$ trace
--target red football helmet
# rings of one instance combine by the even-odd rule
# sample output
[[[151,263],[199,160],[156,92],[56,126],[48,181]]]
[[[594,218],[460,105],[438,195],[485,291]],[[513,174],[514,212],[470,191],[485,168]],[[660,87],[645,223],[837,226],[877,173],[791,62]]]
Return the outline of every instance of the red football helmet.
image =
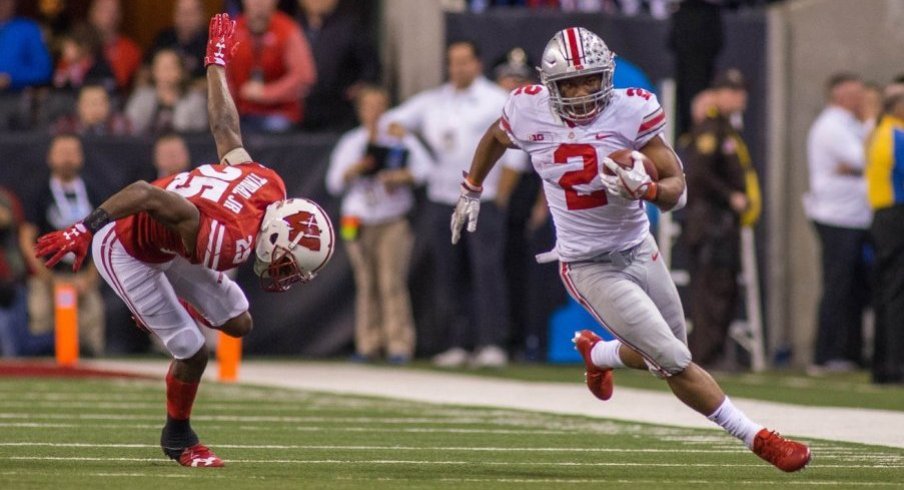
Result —
[[[328,215],[313,201],[301,198],[291,198],[272,203],[267,208],[256,244],[254,270],[261,280],[262,288],[267,291],[280,292],[288,290],[293,284],[312,280],[331,258],[335,247],[333,227]]]

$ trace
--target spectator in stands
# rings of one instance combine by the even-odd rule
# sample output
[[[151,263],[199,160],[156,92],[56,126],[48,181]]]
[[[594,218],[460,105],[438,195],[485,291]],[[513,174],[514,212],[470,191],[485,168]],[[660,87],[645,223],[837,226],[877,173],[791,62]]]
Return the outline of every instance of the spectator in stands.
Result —
[[[93,0],[89,13],[89,22],[99,33],[102,39],[104,57],[115,75],[117,86],[120,90],[125,91],[131,86],[132,80],[141,63],[141,49],[134,41],[120,33],[122,10],[120,0]]]
[[[206,18],[203,5],[201,0],[177,0],[173,12],[173,26],[163,30],[157,35],[150,49],[145,56],[146,62],[151,62],[159,51],[166,49],[173,50],[181,57],[183,65],[192,79],[203,78],[205,74],[204,68],[201,62],[204,58],[207,40],[206,23]]]
[[[357,110],[361,126],[344,134],[333,151],[326,179],[327,188],[332,195],[343,196],[340,235],[345,241],[355,277],[356,294],[355,346],[357,359],[364,361],[374,360],[384,353],[391,364],[405,364],[412,358],[415,348],[415,330],[407,281],[408,265],[411,255],[414,237],[406,215],[415,203],[411,185],[423,182],[432,167],[429,155],[416,138],[401,132],[391,132],[378,128],[379,119],[389,106],[389,96],[385,90],[367,85],[358,91]]]
[[[38,236],[57,230],[64,230],[89,214],[99,200],[80,176],[84,163],[84,155],[80,139],[71,133],[54,136],[47,155],[51,175],[25,204],[26,223],[22,227],[20,244],[25,258],[33,275],[29,282],[28,308],[32,333],[45,333],[54,329],[54,284],[58,282],[72,283],[78,294],[78,316],[80,345],[85,355],[96,356],[104,353],[105,341],[104,307],[99,288],[98,274],[91,261],[86,261],[86,265],[77,274],[71,271],[73,258],[65,258],[51,270],[46,268],[41,261],[35,257],[35,242]]]
[[[347,129],[355,125],[355,113],[352,102],[355,98],[356,92],[364,83],[377,83],[380,72],[379,59],[373,34],[361,21],[354,10],[337,8],[340,0],[298,0],[299,9],[299,23],[310,45],[316,65],[317,80],[304,100],[305,122],[304,127],[312,130],[335,129]]]
[[[167,133],[157,139],[154,146],[154,156],[153,163],[157,174],[157,178],[162,178],[177,174],[190,169],[191,164],[189,150],[184,140],[180,135],[173,133]]]
[[[866,175],[868,198],[874,214],[871,230],[876,256],[876,277],[874,299],[876,314],[872,379],[876,383],[904,383],[904,328],[901,323],[904,316],[904,150],[904,92],[895,89],[884,101],[884,114],[869,143],[867,157]]]
[[[102,41],[96,30],[87,24],[78,24],[70,31],[63,35],[60,41],[61,54],[53,78],[53,84],[55,88],[76,91],[86,84],[99,84],[110,90],[115,88],[115,78],[111,69],[102,54]]]
[[[316,80],[315,64],[309,46],[300,29],[291,17],[276,11],[276,0],[243,0],[245,12],[238,18],[236,30],[237,49],[228,70],[229,80],[242,121],[242,128],[247,131],[266,132],[285,132],[301,122],[303,115],[301,101]]]
[[[79,92],[75,114],[62,117],[55,122],[52,129],[55,134],[73,133],[78,135],[119,136],[131,133],[131,126],[128,120],[121,114],[112,110],[109,96],[105,88],[100,85],[84,85]]]
[[[26,268],[19,244],[20,227],[24,221],[23,210],[18,198],[8,189],[0,187],[0,355],[7,357],[25,355],[48,354],[53,350],[53,338],[51,334],[31,336],[28,332],[26,274]]]
[[[128,100],[125,111],[135,133],[193,132],[207,130],[207,120],[206,99],[203,93],[190,88],[188,77],[182,66],[182,59],[176,51],[167,49],[156,52],[151,69],[151,85],[137,88]]]
[[[810,128],[807,144],[810,190],[804,198],[805,211],[817,231],[822,250],[822,293],[818,313],[818,323],[814,362],[811,372],[851,370],[862,364],[862,314],[869,300],[868,266],[863,255],[872,218],[866,194],[866,183],[863,178],[865,128],[856,115],[862,106],[863,96],[863,83],[858,75],[842,72],[831,77],[827,85],[827,104]]]
[[[437,163],[427,180],[428,213],[430,224],[429,238],[434,258],[437,300],[437,318],[449,331],[448,349],[434,358],[434,364],[444,367],[460,366],[470,360],[474,366],[499,367],[507,364],[507,352],[500,347],[505,344],[508,327],[508,301],[505,289],[504,268],[505,214],[495,203],[501,170],[492,170],[483,186],[480,226],[476,232],[463,234],[461,244],[452,247],[449,219],[459,198],[462,171],[466,169],[476,147],[486,128],[497,120],[507,97],[506,92],[482,76],[482,67],[476,45],[471,42],[453,42],[447,49],[449,83],[417,95],[384,116],[387,122],[398,124],[408,131],[419,132],[436,155]],[[505,165],[521,168],[523,162],[515,158],[518,154],[508,153],[504,158]],[[466,292],[473,292],[473,298],[465,303],[461,297]],[[474,348],[474,357],[469,355],[467,348]]]
[[[50,55],[47,48],[42,39],[40,29],[36,23],[30,20],[15,16],[17,0],[0,0],[0,93],[11,91],[17,91],[27,86],[38,85],[48,82],[52,71],[52,65]]]

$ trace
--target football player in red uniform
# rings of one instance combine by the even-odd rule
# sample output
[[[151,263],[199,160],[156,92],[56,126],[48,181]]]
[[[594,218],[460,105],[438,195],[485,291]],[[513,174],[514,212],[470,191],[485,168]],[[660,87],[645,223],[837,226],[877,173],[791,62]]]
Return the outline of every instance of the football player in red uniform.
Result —
[[[174,359],[166,376],[167,415],[160,442],[165,454],[186,467],[223,467],[223,461],[201,443],[188,422],[197,389],[209,355],[195,318],[204,324],[237,338],[248,334],[253,327],[247,300],[240,288],[223,273],[255,255],[254,269],[266,290],[285,291],[295,283],[310,281],[331,257],[334,246],[332,225],[323,210],[307,199],[286,199],[285,184],[276,172],[252,160],[242,144],[237,112],[227,86],[225,68],[233,52],[235,24],[226,13],[211,18],[206,58],[209,120],[221,163],[207,165],[150,183],[140,181],[123,188],[71,228],[39,237],[36,250],[37,256],[49,256],[45,263],[51,267],[69,252],[75,255],[74,269],[79,269],[91,246],[94,260],[101,275],[128,306],[139,324],[160,337]]]

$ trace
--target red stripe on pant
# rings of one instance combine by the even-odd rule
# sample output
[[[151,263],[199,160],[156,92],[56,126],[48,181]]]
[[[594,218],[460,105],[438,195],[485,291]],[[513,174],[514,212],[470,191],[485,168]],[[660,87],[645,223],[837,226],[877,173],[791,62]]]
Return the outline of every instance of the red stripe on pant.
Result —
[[[570,268],[566,262],[561,262],[560,274],[566,287],[571,295],[576,300],[605,328],[623,344],[634,350],[657,371],[664,375],[669,375],[666,371],[641,350],[616,334],[613,330],[608,328],[606,323],[598,312],[592,307],[587,299],[580,293],[568,274]]]

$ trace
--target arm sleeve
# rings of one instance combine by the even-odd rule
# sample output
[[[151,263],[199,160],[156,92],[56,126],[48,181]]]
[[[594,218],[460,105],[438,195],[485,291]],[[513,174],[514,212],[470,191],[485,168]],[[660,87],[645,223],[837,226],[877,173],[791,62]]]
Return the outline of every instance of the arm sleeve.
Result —
[[[507,99],[505,99],[505,103],[502,107],[502,113],[499,118],[499,129],[503,130],[512,142],[519,148],[521,148],[521,143],[515,133],[513,123],[515,122],[512,118],[517,112],[515,106],[517,102],[515,98],[515,93],[514,91],[509,94]]]
[[[285,45],[284,62],[287,68],[287,73],[282,77],[263,86],[262,100],[267,103],[273,103],[293,101],[303,96],[316,81],[316,69],[310,47],[297,25],[293,25]]]
[[[637,107],[639,116],[638,121],[637,134],[634,145],[635,149],[639,149],[656,136],[663,132],[666,122],[666,116],[655,95],[644,90],[636,89],[628,89],[626,93],[630,99],[640,102]]]
[[[52,73],[51,57],[46,46],[43,41],[40,30],[36,26],[29,23],[22,23],[20,30],[22,38],[22,55],[20,59],[21,63],[9,73],[12,88],[18,89],[26,86],[44,83],[48,81]]]
[[[330,162],[326,177],[326,186],[329,193],[335,196],[340,196],[346,189],[346,184],[344,181],[344,175],[348,168],[354,164],[363,156],[359,147],[355,144],[353,139],[349,133],[346,133],[339,141],[330,156]]]

